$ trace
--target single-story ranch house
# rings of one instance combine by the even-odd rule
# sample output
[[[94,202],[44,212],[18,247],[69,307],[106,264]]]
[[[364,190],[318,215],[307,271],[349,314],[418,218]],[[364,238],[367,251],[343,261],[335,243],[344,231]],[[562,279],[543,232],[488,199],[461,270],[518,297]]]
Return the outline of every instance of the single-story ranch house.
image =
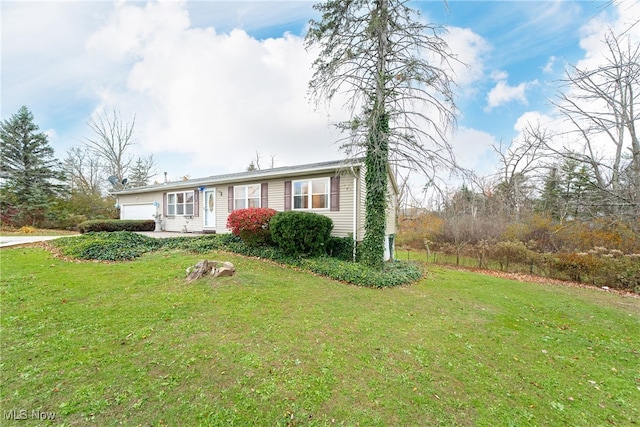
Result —
[[[121,219],[156,219],[160,229],[166,231],[192,233],[230,233],[226,226],[228,215],[232,210],[253,207],[268,207],[278,211],[299,210],[313,212],[331,217],[334,225],[333,235],[341,237],[353,236],[356,243],[362,241],[364,234],[365,212],[365,176],[366,170],[363,159],[344,161],[335,161],[251,171],[170,182],[114,191]],[[390,259],[393,255],[398,190],[394,177],[390,173],[389,178],[386,239],[385,258]]]

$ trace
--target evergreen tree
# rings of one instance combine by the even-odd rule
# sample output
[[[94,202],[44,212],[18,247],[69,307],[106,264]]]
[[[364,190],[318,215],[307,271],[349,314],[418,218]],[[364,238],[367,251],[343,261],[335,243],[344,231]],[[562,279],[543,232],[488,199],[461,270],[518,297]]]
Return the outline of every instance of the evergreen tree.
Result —
[[[544,185],[543,190],[536,204],[536,211],[548,215],[555,220],[563,220],[566,214],[561,197],[562,190],[561,185],[561,178],[559,175],[557,167],[552,167],[548,175],[544,179]]]
[[[155,161],[152,154],[147,157],[138,157],[135,163],[131,169],[128,179],[128,186],[133,187],[140,187],[148,185],[150,180],[155,174]]]
[[[44,215],[51,206],[52,199],[63,190],[64,175],[60,164],[54,156],[54,150],[49,144],[47,136],[39,130],[33,119],[33,115],[26,106],[22,106],[9,120],[4,120],[0,126],[1,152],[1,162],[0,183],[2,194],[1,210],[5,220],[9,212],[16,212],[12,219],[16,225],[30,224],[37,225],[44,219]]]

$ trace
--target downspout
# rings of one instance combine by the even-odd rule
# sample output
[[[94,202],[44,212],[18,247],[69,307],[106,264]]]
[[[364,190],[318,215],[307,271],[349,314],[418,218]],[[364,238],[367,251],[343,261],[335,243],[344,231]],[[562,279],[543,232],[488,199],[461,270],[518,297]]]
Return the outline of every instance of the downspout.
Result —
[[[354,170],[354,180],[353,191],[354,193],[353,198],[354,202],[353,209],[353,252],[352,256],[354,263],[356,260],[356,255],[357,233],[357,209],[358,205],[357,190],[357,186],[358,178]]]

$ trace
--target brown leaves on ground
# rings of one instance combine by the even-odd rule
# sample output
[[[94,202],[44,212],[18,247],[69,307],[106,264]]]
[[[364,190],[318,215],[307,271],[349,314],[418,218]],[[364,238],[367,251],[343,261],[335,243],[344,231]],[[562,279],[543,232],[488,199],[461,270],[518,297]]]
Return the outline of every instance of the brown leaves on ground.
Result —
[[[506,272],[495,270],[491,270],[478,268],[446,265],[441,267],[452,269],[472,272],[510,280],[548,285],[556,285],[592,289],[613,293],[623,296],[635,298],[640,298],[640,295],[629,291],[619,290],[606,287],[599,287],[592,285],[582,283],[566,281],[521,273]]]

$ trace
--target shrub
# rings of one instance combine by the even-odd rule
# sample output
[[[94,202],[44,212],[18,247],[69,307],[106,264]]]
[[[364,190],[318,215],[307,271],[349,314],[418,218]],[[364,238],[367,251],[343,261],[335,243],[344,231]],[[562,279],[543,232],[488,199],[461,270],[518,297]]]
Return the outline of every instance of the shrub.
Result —
[[[290,255],[320,255],[326,253],[326,246],[329,239],[333,226],[332,219],[316,213],[295,211],[288,211],[286,212],[280,212],[273,217],[270,223],[271,234],[274,242],[286,253]]]
[[[340,237],[330,236],[327,242],[326,247],[327,254],[331,257],[339,259],[345,261],[353,261],[354,242],[353,237]]]
[[[490,257],[494,260],[499,262],[501,271],[508,269],[511,263],[520,263],[524,264],[532,261],[534,253],[527,248],[522,242],[502,241],[497,243],[490,248]]]
[[[21,233],[27,234],[31,234],[35,233],[36,229],[35,227],[29,226],[22,226],[18,231]]]
[[[261,245],[270,243],[270,238],[269,223],[272,217],[278,212],[273,209],[267,208],[249,208],[232,211],[227,220],[227,226],[235,236],[239,236],[243,241],[249,245]]]
[[[639,293],[640,289],[640,255],[624,255],[618,250],[608,250],[603,247],[597,247],[587,253],[561,253],[556,256],[554,265],[557,271],[573,281],[586,282],[600,286],[607,286]]]
[[[621,265],[617,272],[616,277],[615,286],[627,290],[640,294],[640,254],[626,255],[621,261]]]
[[[589,281],[594,284],[598,283],[597,275],[603,275],[605,270],[612,266],[606,260],[592,253],[561,253],[556,256],[555,266],[556,270],[566,274],[570,280],[577,281]]]
[[[153,231],[155,228],[155,220],[117,220],[109,219],[105,220],[101,219],[102,220],[88,220],[77,225],[79,233],[98,232],[105,232],[128,231],[134,232],[137,231]]]

